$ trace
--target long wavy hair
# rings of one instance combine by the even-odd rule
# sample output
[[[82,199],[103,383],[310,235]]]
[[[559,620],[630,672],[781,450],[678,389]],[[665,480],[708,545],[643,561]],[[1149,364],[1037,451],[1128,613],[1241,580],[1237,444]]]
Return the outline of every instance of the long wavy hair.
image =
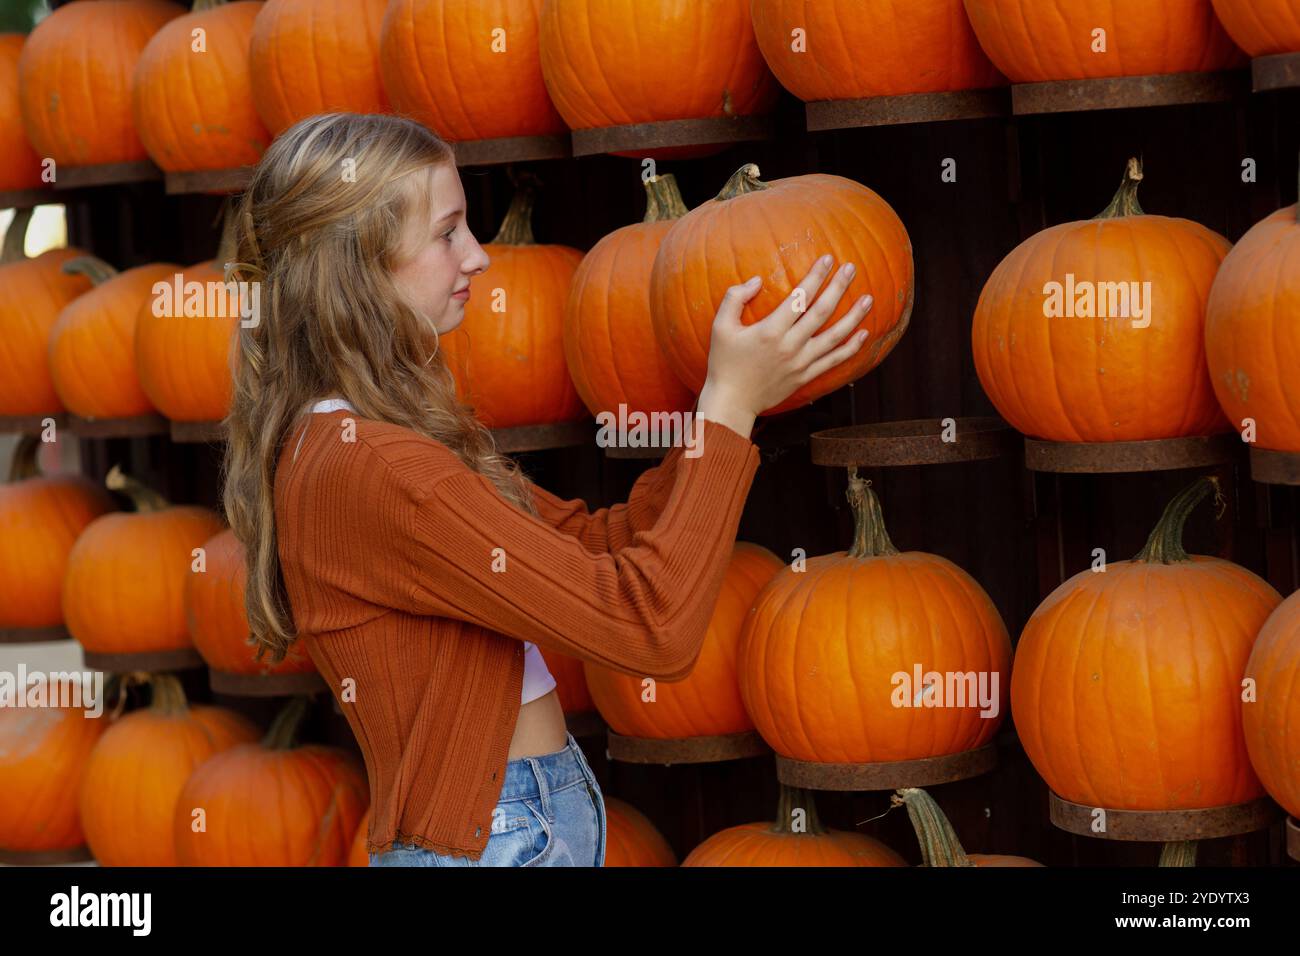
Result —
[[[411,214],[429,216],[429,176],[409,174],[443,165],[455,168],[452,148],[420,124],[394,116],[335,113],[309,117],[282,133],[267,149],[234,212],[235,262],[227,264],[227,281],[260,282],[260,315],[255,323],[241,324],[232,346],[233,400],[226,420],[223,505],[232,530],[245,549],[247,565],[246,612],[258,659],[267,651],[279,663],[297,637],[279,563],[273,493],[280,450],[317,399],[333,393],[345,397],[363,418],[393,423],[440,442],[493,483],[507,500],[528,513],[536,512],[518,465],[496,452],[492,435],[458,397],[431,321],[414,311],[401,296],[390,271],[398,264],[403,224]]]

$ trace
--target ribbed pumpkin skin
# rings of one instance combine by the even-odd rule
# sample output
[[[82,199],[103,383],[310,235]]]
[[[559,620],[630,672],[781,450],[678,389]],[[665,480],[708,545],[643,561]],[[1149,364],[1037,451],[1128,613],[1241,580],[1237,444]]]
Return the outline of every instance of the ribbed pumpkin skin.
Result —
[[[369,853],[366,845],[371,811],[367,808],[358,825],[348,856],[347,867],[369,867]]]
[[[86,717],[82,708],[15,708],[0,708],[0,849],[25,852],[70,849],[84,844],[77,798],[89,754],[110,722],[107,713],[97,718]]]
[[[69,275],[62,272],[62,263],[87,254],[77,248],[50,249],[32,259],[0,265],[0,287],[5,293],[0,299],[0,415],[30,415],[65,411],[50,373],[48,350],[50,334],[63,308],[93,286],[85,275]]]
[[[139,383],[135,360],[134,335],[141,304],[151,299],[154,282],[169,280],[181,267],[172,264],[154,263],[129,269],[103,282],[64,307],[50,332],[48,347],[50,371],[55,390],[68,411],[87,418],[116,418],[148,414],[157,410]]]
[[[1300,0],[1212,0],[1215,12],[1225,30],[1235,43],[1253,57],[1300,51]]]
[[[742,542],[735,545],[701,651],[689,676],[678,682],[656,681],[654,703],[643,701],[642,676],[630,675],[584,661],[590,693],[603,719],[615,733],[631,737],[672,739],[742,733],[755,727],[743,705],[737,675],[737,659],[740,639],[749,611],[760,591],[784,565],[778,557],[760,546]]]
[[[802,573],[786,567],[761,591],[742,637],[738,667],[744,704],[761,736],[781,755],[803,761],[860,763],[910,760],[968,751],[990,742],[1005,713],[1012,648],[1005,627],[987,594],[967,573],[943,557],[923,552],[856,558],[842,552],[808,559]],[[998,715],[981,718],[979,707],[894,707],[891,702],[896,671],[912,676],[917,663],[926,672],[997,672]]]
[[[419,121],[450,141],[561,134],[568,129],[550,100],[542,76],[538,43],[539,17],[543,0],[500,0],[485,5],[481,0],[392,0],[385,15],[380,39],[380,65],[386,92],[395,110]],[[504,51],[494,40],[493,30],[504,29]]]
[[[564,319],[564,346],[567,365],[577,391],[593,415],[606,410],[617,414],[620,403],[627,404],[628,412],[689,411],[694,405],[694,394],[677,377],[657,345],[650,308],[649,287],[655,257],[674,220],[625,225],[601,238],[582,260],[572,280]]]
[[[988,60],[972,31],[961,0],[880,0],[865,3],[860,0],[751,0],[754,33],[767,64],[784,87],[803,101],[858,98],[977,89],[1006,85],[1006,80]],[[804,50],[792,50],[794,29],[804,30]]]
[[[1215,279],[1208,301],[1205,330],[1206,354],[1214,393],[1233,427],[1240,428],[1244,418],[1254,418],[1256,447],[1300,452],[1300,391],[1294,373],[1300,366],[1300,223],[1296,222],[1300,206],[1294,205],[1277,211],[1250,229],[1228,253]]]
[[[672,867],[677,865],[677,859],[667,841],[644,814],[632,805],[622,800],[606,796],[604,800],[606,811],[606,844],[605,867]]]
[[[224,527],[218,516],[204,507],[174,506],[155,512],[106,514],[88,525],[71,549],[62,597],[65,622],[70,633],[88,651],[106,653],[123,653],[177,649],[193,646],[186,623],[184,590],[193,552]]]
[[[388,113],[391,107],[382,85],[379,63],[379,36],[387,0],[268,0],[256,18],[249,47],[249,62],[254,107],[264,126],[274,136],[304,117],[327,112]]]
[[[174,819],[179,810],[178,799],[193,770],[213,754],[256,739],[259,731],[246,717],[224,708],[200,705],[180,713],[162,714],[149,707],[125,715],[105,732],[92,752],[84,774],[80,797],[80,814],[87,844],[101,866],[176,866]]]
[[[81,475],[58,475],[46,477],[36,476],[0,486],[0,628],[51,628],[63,623],[61,597],[69,557],[76,540],[89,523],[117,507],[105,490]]]
[[[100,0],[65,4],[41,21],[28,37],[19,62],[20,89],[25,135],[38,155],[53,158],[58,165],[81,166],[146,160],[148,156],[135,128],[131,102],[132,75],[147,41],[167,22],[185,13],[184,7],[162,0]]]
[[[168,23],[148,42],[133,73],[132,106],[139,137],[153,161],[165,171],[191,171],[229,168],[256,163],[271,139],[253,107],[248,51],[254,21],[263,4],[257,0],[240,0],[203,11],[188,14]],[[205,51],[192,51],[192,30],[205,30]]]
[[[25,39],[24,34],[0,33],[0,141],[6,145],[0,153],[0,191],[10,191],[43,188],[50,185],[41,181],[41,159],[28,143],[22,119],[18,74],[18,62]]]
[[[1255,680],[1255,702],[1242,702],[1242,725],[1250,761],[1265,789],[1293,817],[1300,819],[1300,696],[1295,689],[1300,686],[1300,592],[1296,592],[1275,609],[1259,633],[1245,668],[1245,677]]]
[[[197,767],[178,797],[174,817],[176,864],[183,866],[289,867],[346,866],[359,822],[367,808],[369,796],[365,775],[355,760],[341,749],[312,744],[286,749],[270,749],[258,743],[247,743],[219,752]],[[206,832],[194,832],[191,811],[196,806],[206,810]]]
[[[1190,561],[1166,564],[1128,561],[1109,562],[1105,573],[1081,572],[1055,589],[1032,615],[1018,643],[1010,693],[1016,729],[1033,766],[1058,796],[1081,805],[1127,810],[1177,810],[1230,805],[1262,796],[1262,788],[1250,765],[1241,728],[1240,682],[1255,636],[1281,598],[1267,583],[1246,569],[1216,558],[1193,554]]]
[[[677,220],[661,244],[652,271],[650,299],[656,337],[670,366],[687,387],[698,394],[706,377],[711,328],[727,288],[758,274],[764,286],[744,307],[741,320],[749,326],[776,310],[822,254],[832,254],[838,267],[851,260],[858,270],[822,329],[843,318],[860,296],[870,293],[875,302],[856,330],[869,329],[869,337],[855,355],[796,390],[789,398],[762,413],[770,415],[800,407],[865,375],[890,352],[910,322],[914,293],[912,247],[906,230],[894,210],[877,193],[852,180],[828,174],[811,174],[770,181],[765,188],[723,200],[711,199]]]
[[[483,247],[493,263],[488,271],[471,278],[470,300],[465,305],[463,323],[439,340],[462,399],[473,404],[480,419],[491,428],[565,422],[581,418],[586,412],[569,376],[563,345],[564,310],[570,282],[583,254],[572,247],[553,244],[514,245],[487,242]],[[504,311],[492,311],[493,289],[504,289]]]
[[[682,867],[859,867],[904,866],[904,859],[884,844],[864,834],[834,830],[818,835],[774,832],[772,822],[755,822],[729,828],[713,835],[695,848],[682,863]]]
[[[188,631],[195,647],[211,669],[242,674],[314,673],[315,669],[302,641],[295,642],[280,663],[271,665],[268,653],[259,664],[255,659],[256,647],[249,643],[249,631],[245,608],[245,592],[247,577],[245,551],[232,530],[226,528],[205,542],[206,570],[201,573],[190,571],[185,578],[183,602]]]
[[[975,367],[985,391],[1003,418],[1022,433],[1040,439],[1063,442],[1127,441],[1210,434],[1227,428],[1205,368],[1204,313],[1214,277],[1231,243],[1193,221],[1150,214],[1058,224],[1023,241],[997,266],[980,295],[973,322],[972,339]],[[1045,317],[1045,283],[1064,283],[1069,272],[1077,282],[1110,283],[1151,281],[1150,326],[1133,328],[1131,318]]]
[[[709,3],[679,3],[672,0],[655,0],[632,7],[615,0],[546,0],[541,11],[540,54],[542,72],[553,103],[570,128],[581,129],[682,119],[748,115],[764,112],[774,104],[779,90],[763,59],[753,33],[748,0],[719,0]]]
[[[541,651],[548,670],[557,682],[556,691],[564,714],[594,712],[595,706],[586,682],[583,661],[554,651]]]
[[[1242,64],[1243,57],[1219,24],[1209,0],[1143,0],[1138,4],[1120,0],[1103,0],[1099,3],[1079,3],[1073,0],[964,0],[969,20],[987,56],[1015,83],[1221,70]],[[1106,30],[1106,53],[1092,52],[1093,30]]]
[[[222,307],[228,313],[235,311],[230,303],[218,306],[211,315],[192,316],[186,315],[183,308],[172,310],[180,314],[157,316],[153,315],[152,294],[140,305],[134,335],[135,366],[139,384],[151,403],[168,418],[175,421],[219,421],[229,412],[233,383],[229,353],[241,319],[238,314],[220,315]],[[213,262],[204,262],[183,270],[181,282],[214,282],[224,282],[224,266]]]

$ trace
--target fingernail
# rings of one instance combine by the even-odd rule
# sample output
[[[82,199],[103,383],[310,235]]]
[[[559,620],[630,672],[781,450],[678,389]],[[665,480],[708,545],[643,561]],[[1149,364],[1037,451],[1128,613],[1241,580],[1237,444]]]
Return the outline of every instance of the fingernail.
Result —
[[[858,340],[861,342],[866,340],[869,334],[869,331],[864,330],[858,334]]]
[[[855,267],[853,263],[848,263],[845,267],[845,276],[852,276],[855,271]]]
[[[746,286],[752,286],[760,281],[760,276],[753,276],[746,282]]]
[[[832,263],[833,260],[831,255],[827,254],[821,258],[821,265],[824,267],[829,267]]]

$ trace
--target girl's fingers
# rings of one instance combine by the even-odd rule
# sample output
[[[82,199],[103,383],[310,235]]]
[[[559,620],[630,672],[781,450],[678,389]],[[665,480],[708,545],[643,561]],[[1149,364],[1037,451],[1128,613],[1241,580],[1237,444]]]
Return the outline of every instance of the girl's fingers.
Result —
[[[786,332],[792,326],[806,313],[833,266],[833,257],[826,255],[817,260],[801,282],[794,287],[786,298],[764,321],[773,320],[776,326],[773,331],[778,334]]]
[[[865,330],[850,337],[848,341],[814,361],[808,368],[802,377],[801,385],[812,380],[846,360],[858,351],[866,342],[868,336]]]
[[[812,337],[805,346],[808,362],[815,361],[845,340],[861,322],[873,305],[873,297],[868,294],[859,298],[844,316],[828,329]]]
[[[855,274],[855,266],[851,263],[845,263],[835,274],[826,288],[806,310],[794,325],[794,330],[804,342],[814,336],[825,321],[836,309],[843,294],[847,289]]]

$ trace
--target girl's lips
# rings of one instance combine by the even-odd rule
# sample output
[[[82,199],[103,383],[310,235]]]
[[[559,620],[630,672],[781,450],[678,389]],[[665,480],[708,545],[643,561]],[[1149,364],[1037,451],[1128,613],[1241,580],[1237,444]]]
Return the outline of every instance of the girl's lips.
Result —
[[[462,301],[467,301],[470,297],[470,289],[468,287],[461,291],[454,293],[452,297],[459,299]]]

